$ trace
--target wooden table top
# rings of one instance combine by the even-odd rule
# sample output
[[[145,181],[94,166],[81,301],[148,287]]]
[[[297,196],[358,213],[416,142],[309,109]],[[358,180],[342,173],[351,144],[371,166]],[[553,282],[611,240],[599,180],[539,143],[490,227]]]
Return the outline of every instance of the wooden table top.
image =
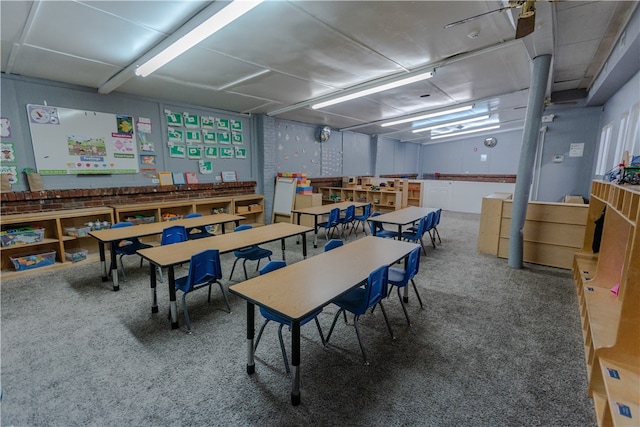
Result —
[[[435,211],[439,208],[427,207],[420,207],[410,206],[405,208],[369,218],[370,221],[392,224],[404,225],[418,221],[421,218],[426,216],[431,212]]]
[[[316,310],[328,304],[334,299],[367,279],[370,273],[380,266],[392,264],[406,256],[410,251],[419,246],[417,244],[369,236],[337,248],[314,256],[261,276],[230,286],[231,292],[255,304],[271,309],[292,320],[301,319]]]
[[[287,223],[276,223],[237,232],[233,232],[162,246],[157,246],[137,251],[137,253],[154,264],[163,267],[189,262],[192,255],[207,249],[218,249],[221,254],[252,245],[257,245],[308,232],[313,231],[313,228]]]
[[[344,201],[346,202],[341,202],[299,209],[293,209],[292,212],[295,213],[314,215],[321,215],[328,214],[332,209],[337,208],[341,210],[345,210],[348,206],[353,205],[357,208],[364,206],[368,204],[367,202],[360,202]]]
[[[223,214],[204,215],[200,217],[191,218],[135,225],[130,227],[113,228],[92,231],[88,234],[103,242],[110,242],[124,239],[132,237],[140,237],[152,235],[161,234],[163,229],[175,225],[183,225],[188,228],[195,227],[205,227],[203,226],[238,221],[246,218],[245,217],[231,214],[221,213]]]

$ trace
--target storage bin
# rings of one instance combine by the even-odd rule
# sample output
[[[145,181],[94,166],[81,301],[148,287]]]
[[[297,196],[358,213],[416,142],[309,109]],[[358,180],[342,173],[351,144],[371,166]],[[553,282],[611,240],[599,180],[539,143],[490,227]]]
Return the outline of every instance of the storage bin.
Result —
[[[65,227],[64,229],[64,233],[69,236],[76,237],[86,237],[91,230],[91,227]]]
[[[1,247],[7,247],[17,245],[37,243],[42,242],[44,238],[45,230],[44,228],[30,227],[24,227],[19,229],[2,231],[0,234]]]
[[[20,271],[32,269],[51,265],[55,264],[56,255],[56,251],[47,252],[23,256],[19,257],[9,257],[13,263],[16,271]]]
[[[69,261],[74,262],[80,261],[86,259],[88,254],[88,250],[86,249],[79,248],[77,249],[69,249],[65,251],[65,259]]]
[[[141,216],[137,216],[135,217],[127,217],[126,216],[125,221],[130,222],[135,225],[143,224],[148,223],[154,223],[155,221],[155,217],[153,216],[147,217]]]
[[[236,206],[236,213],[238,214],[247,213],[250,211],[249,206]]]

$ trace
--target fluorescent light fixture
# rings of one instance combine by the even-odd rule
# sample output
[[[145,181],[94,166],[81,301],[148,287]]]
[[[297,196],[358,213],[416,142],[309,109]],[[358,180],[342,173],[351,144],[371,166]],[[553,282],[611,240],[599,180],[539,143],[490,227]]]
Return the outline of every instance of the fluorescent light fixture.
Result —
[[[491,115],[483,115],[483,116],[472,118],[445,123],[441,123],[436,125],[418,129],[412,131],[413,133],[417,133],[431,130],[446,127],[453,126],[461,124],[474,122],[488,119]]]
[[[437,117],[449,114],[471,110],[474,106],[474,104],[464,106],[438,112],[430,113],[424,115],[407,118],[393,121],[380,124],[382,127],[386,127],[409,122],[426,119]]]
[[[402,86],[423,80],[433,77],[434,73],[432,70],[428,72],[419,74],[403,79],[384,84],[359,91],[353,93],[315,104],[310,107],[313,109],[317,109],[351,100]]]
[[[474,133],[491,130],[500,128],[500,125],[495,125],[493,126],[492,126],[476,129],[469,130],[465,131],[457,132],[442,134],[434,136],[431,136],[431,140],[439,139],[443,138],[456,136]]]
[[[183,36],[162,51],[140,66],[135,71],[135,75],[145,77],[202,41],[235,20],[261,3],[264,0],[235,0],[227,6]]]

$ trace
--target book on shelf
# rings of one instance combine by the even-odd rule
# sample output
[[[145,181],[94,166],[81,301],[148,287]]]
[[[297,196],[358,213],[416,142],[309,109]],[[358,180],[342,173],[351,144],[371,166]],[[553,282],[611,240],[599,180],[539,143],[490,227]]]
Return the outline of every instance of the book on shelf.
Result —
[[[198,182],[198,177],[196,172],[185,172],[185,177],[187,185],[188,184],[197,184]]]
[[[173,172],[172,174],[173,184],[176,185],[182,185],[186,183],[184,173],[180,172]]]
[[[173,185],[173,180],[172,173],[170,172],[159,172],[158,175],[159,180],[161,186],[168,185]]]

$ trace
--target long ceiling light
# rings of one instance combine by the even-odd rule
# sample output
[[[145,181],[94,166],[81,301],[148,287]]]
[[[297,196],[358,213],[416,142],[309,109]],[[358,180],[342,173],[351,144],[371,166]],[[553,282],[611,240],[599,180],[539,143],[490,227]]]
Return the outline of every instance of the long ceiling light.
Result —
[[[435,125],[423,128],[413,130],[412,132],[415,133],[423,132],[445,127],[455,126],[456,125],[475,122],[484,120],[488,119],[491,115],[484,115],[478,117],[461,120],[446,123],[442,123]]]
[[[470,105],[464,106],[438,112],[430,113],[424,115],[407,118],[388,122],[380,124],[382,127],[386,127],[395,125],[414,121],[427,119],[441,116],[470,110],[474,107],[474,103]]]
[[[428,72],[419,74],[403,79],[380,85],[335,98],[330,100],[311,105],[311,109],[318,109],[350,100],[381,92],[430,78],[434,76],[433,70]]]
[[[179,39],[136,69],[135,75],[145,77],[202,41],[238,18],[264,1],[265,0],[235,0],[227,6]]]
[[[468,134],[485,131],[496,129],[500,128],[500,125],[496,125],[492,126],[476,129],[469,130],[465,131],[457,132],[442,134],[434,136],[431,136],[431,140],[439,139],[443,138],[456,136]]]

